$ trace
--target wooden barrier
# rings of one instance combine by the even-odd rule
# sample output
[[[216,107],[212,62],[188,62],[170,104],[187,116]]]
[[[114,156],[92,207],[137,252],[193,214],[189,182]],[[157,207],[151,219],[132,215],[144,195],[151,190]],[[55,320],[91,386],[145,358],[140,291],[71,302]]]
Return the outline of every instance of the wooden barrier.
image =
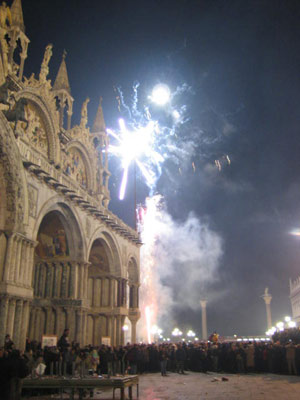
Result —
[[[136,375],[129,375],[131,376],[104,378],[92,377],[80,378],[70,377],[72,378],[64,377],[53,377],[31,378],[24,378],[22,388],[25,389],[58,389],[62,399],[63,390],[71,389],[70,399],[74,398],[75,389],[79,391],[79,399],[83,399],[83,394],[84,390],[90,390],[96,388],[113,388],[113,400],[115,397],[115,390],[120,388],[120,399],[125,400],[125,389],[128,388],[128,394],[130,399],[132,399],[132,387],[136,385],[137,389],[137,397],[139,397],[139,377]]]

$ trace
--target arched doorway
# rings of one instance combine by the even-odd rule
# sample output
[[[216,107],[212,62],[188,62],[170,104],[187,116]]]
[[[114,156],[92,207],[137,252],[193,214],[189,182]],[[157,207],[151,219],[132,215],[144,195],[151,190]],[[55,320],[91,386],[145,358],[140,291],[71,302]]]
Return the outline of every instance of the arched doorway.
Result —
[[[55,205],[45,214],[40,223],[36,239],[38,243],[35,250],[33,274],[32,278],[34,294],[34,302],[31,310],[28,337],[41,342],[42,334],[55,334],[59,337],[66,327],[70,328],[70,339],[82,341],[82,313],[77,319],[77,312],[81,311],[82,299],[87,298],[87,264],[79,261],[82,255],[82,240],[76,219],[69,208],[65,205],[60,203]]]
[[[113,279],[111,271],[113,260],[109,246],[103,238],[98,238],[93,243],[90,251],[89,260],[90,263],[88,277],[88,297],[91,311],[88,316],[87,333],[87,344],[99,345],[103,337],[111,336],[110,327],[111,322],[108,318],[109,311],[116,305],[117,281]]]

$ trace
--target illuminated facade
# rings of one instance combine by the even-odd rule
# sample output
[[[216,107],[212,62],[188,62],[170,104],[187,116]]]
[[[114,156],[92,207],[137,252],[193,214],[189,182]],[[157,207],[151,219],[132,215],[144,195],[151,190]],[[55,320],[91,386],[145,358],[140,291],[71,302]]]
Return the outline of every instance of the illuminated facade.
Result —
[[[140,243],[137,233],[108,210],[110,195],[108,188],[110,173],[108,169],[108,143],[101,103],[98,110],[92,129],[88,127],[88,99],[82,104],[80,125],[71,127],[73,103],[64,53],[54,85],[48,80],[49,64],[52,54],[52,44],[46,47],[40,70],[39,76],[22,77],[29,41],[25,34],[21,0],[14,0],[10,9],[3,4],[0,8],[0,127],[0,183],[1,187],[0,210],[0,346],[6,333],[10,334],[17,348],[24,348],[26,337],[40,342],[43,334],[55,334],[60,336],[65,327],[70,328],[70,339],[84,345],[89,344],[98,345],[108,336],[113,346],[124,342],[123,324],[129,319],[132,341],[136,341],[135,328],[140,315],[138,307]]]

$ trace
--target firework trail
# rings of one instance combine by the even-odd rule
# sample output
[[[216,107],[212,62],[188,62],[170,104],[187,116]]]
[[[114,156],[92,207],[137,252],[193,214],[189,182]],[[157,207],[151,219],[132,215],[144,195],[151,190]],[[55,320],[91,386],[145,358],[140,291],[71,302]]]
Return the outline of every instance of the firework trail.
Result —
[[[151,103],[155,100],[155,93],[149,96],[150,103],[139,109],[138,104],[138,93],[139,83],[133,86],[133,94],[131,108],[126,104],[123,93],[120,88],[115,89],[117,96],[118,108],[125,117],[119,119],[119,129],[115,131],[111,129],[106,130],[113,139],[110,148],[110,153],[118,157],[122,163],[123,175],[119,195],[122,200],[126,194],[126,188],[130,164],[135,163],[149,189],[150,196],[146,201],[146,207],[140,207],[137,211],[137,220],[143,245],[141,249],[141,274],[140,307],[142,315],[139,325],[139,338],[149,342],[153,340],[151,333],[151,327],[161,322],[162,318],[171,315],[171,310],[177,301],[190,307],[199,307],[196,299],[199,294],[199,287],[210,280],[216,270],[221,253],[221,240],[195,217],[191,217],[186,221],[180,224],[174,222],[168,213],[161,195],[153,196],[157,182],[161,175],[164,162],[169,159],[176,165],[180,175],[192,165],[192,172],[196,173],[195,157],[199,148],[199,143],[207,140],[199,129],[186,129],[189,121],[187,114],[187,106],[178,104],[181,94],[192,92],[187,85],[178,86],[174,93],[169,93],[170,100],[156,118],[157,107]],[[174,294],[171,288],[164,284],[162,277],[172,277],[179,263],[183,267],[190,270],[190,274],[193,278],[187,282],[186,290],[179,290]],[[173,236],[179,238],[180,244],[173,240]],[[220,169],[221,164],[217,159],[216,166]],[[180,249],[180,254],[173,249]],[[230,163],[228,155],[225,160]],[[207,278],[202,278],[205,273]],[[173,323],[169,318],[168,323]],[[202,268],[206,264],[206,270]]]

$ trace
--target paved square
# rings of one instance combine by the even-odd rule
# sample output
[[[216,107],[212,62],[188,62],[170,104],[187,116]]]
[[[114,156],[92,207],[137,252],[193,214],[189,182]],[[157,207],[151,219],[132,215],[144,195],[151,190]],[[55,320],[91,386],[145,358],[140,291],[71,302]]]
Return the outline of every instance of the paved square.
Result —
[[[140,376],[140,393],[139,400],[300,400],[300,376],[292,376],[268,374],[254,374],[242,375],[218,374],[210,373],[206,374],[189,372],[184,375],[170,373],[167,377],[163,377],[159,374],[147,374]],[[105,400],[112,399],[112,390],[108,391],[94,392],[93,400]],[[40,399],[46,400],[61,398],[57,395],[47,396],[33,397],[29,400]],[[136,399],[136,390],[134,387],[133,391],[134,399]],[[116,389],[116,399],[119,399],[119,391]],[[229,381],[222,381],[222,377],[226,377]],[[66,393],[63,396],[64,400],[69,397]]]
[[[213,373],[205,374],[189,372],[185,375],[180,375],[172,373],[166,377],[162,377],[157,374],[150,374],[140,377],[140,399],[145,400],[236,400],[295,400],[300,398],[300,376],[295,377],[291,376],[268,374],[251,374],[245,375],[215,374]],[[222,377],[228,378],[228,381],[222,381]]]

